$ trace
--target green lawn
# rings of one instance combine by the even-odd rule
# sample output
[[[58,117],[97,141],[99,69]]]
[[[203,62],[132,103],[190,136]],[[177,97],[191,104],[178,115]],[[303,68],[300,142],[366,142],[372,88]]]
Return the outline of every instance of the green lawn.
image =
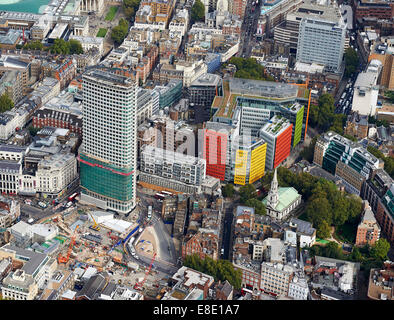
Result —
[[[107,29],[105,28],[100,28],[96,36],[97,37],[102,37],[104,38],[107,32]]]
[[[119,7],[117,6],[111,6],[105,18],[106,21],[112,21],[114,18]]]

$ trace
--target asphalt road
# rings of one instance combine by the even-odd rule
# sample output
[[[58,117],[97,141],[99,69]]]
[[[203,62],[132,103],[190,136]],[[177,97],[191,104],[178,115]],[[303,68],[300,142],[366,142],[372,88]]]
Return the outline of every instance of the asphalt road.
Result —
[[[246,57],[250,57],[251,51],[254,45],[254,36],[256,33],[257,28],[257,24],[260,13],[260,5],[257,6],[252,6],[253,0],[248,0],[245,11],[244,19],[241,28],[241,41],[240,48],[238,52],[237,56]],[[254,11],[252,11],[253,7],[254,7]]]
[[[238,205],[233,202],[225,202],[224,208],[225,208],[224,224],[223,233],[222,247],[224,251],[222,258],[228,260],[232,260],[232,254],[233,230],[233,216],[234,208]]]

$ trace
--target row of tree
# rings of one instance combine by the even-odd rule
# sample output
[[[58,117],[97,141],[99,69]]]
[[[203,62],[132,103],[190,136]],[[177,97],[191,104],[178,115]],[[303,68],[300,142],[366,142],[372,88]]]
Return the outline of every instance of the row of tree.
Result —
[[[235,289],[239,289],[241,286],[242,278],[242,274],[240,270],[234,268],[231,262],[227,260],[214,260],[209,257],[205,257],[205,259],[202,259],[196,254],[186,256],[183,265],[193,269],[207,274],[212,276],[215,281],[223,281],[227,280]]]
[[[111,37],[116,44],[121,44],[127,35],[128,33],[129,24],[128,21],[122,18],[121,20],[120,18],[118,25],[113,28],[112,29],[111,33]]]
[[[63,39],[55,39],[53,45],[47,47],[42,44],[41,41],[37,40],[32,41],[27,43],[23,46],[23,49],[30,50],[38,50],[43,51],[43,50],[58,54],[81,54],[84,52],[81,44],[78,40],[72,39],[68,41],[66,41]]]
[[[344,55],[345,59],[345,77],[351,77],[357,70],[357,68],[359,64],[359,58],[356,51],[352,48],[351,47],[347,48]]]
[[[229,61],[229,63],[234,64],[237,70],[234,76],[237,78],[251,79],[258,80],[274,81],[273,77],[269,75],[265,75],[264,68],[261,64],[259,64],[255,58],[232,57]]]

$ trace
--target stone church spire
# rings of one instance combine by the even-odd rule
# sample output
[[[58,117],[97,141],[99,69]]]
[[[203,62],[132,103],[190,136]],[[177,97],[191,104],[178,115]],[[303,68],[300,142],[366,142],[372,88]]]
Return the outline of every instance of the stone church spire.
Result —
[[[278,186],[277,175],[277,171],[275,168],[273,179],[271,183],[271,187],[268,195],[268,199],[267,203],[270,207],[274,209],[277,205],[279,201]]]

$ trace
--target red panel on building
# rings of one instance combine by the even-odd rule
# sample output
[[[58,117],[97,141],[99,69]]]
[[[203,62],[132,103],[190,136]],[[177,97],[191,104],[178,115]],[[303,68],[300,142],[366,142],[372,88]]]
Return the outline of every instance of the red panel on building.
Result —
[[[203,156],[206,161],[206,174],[210,176],[215,177],[223,181],[225,177],[226,152],[227,150],[227,134],[211,130],[204,130],[204,137]]]
[[[293,125],[292,124],[286,129],[277,137],[276,142],[275,154],[274,163],[274,169],[288,157],[290,153],[291,147],[292,129]]]

